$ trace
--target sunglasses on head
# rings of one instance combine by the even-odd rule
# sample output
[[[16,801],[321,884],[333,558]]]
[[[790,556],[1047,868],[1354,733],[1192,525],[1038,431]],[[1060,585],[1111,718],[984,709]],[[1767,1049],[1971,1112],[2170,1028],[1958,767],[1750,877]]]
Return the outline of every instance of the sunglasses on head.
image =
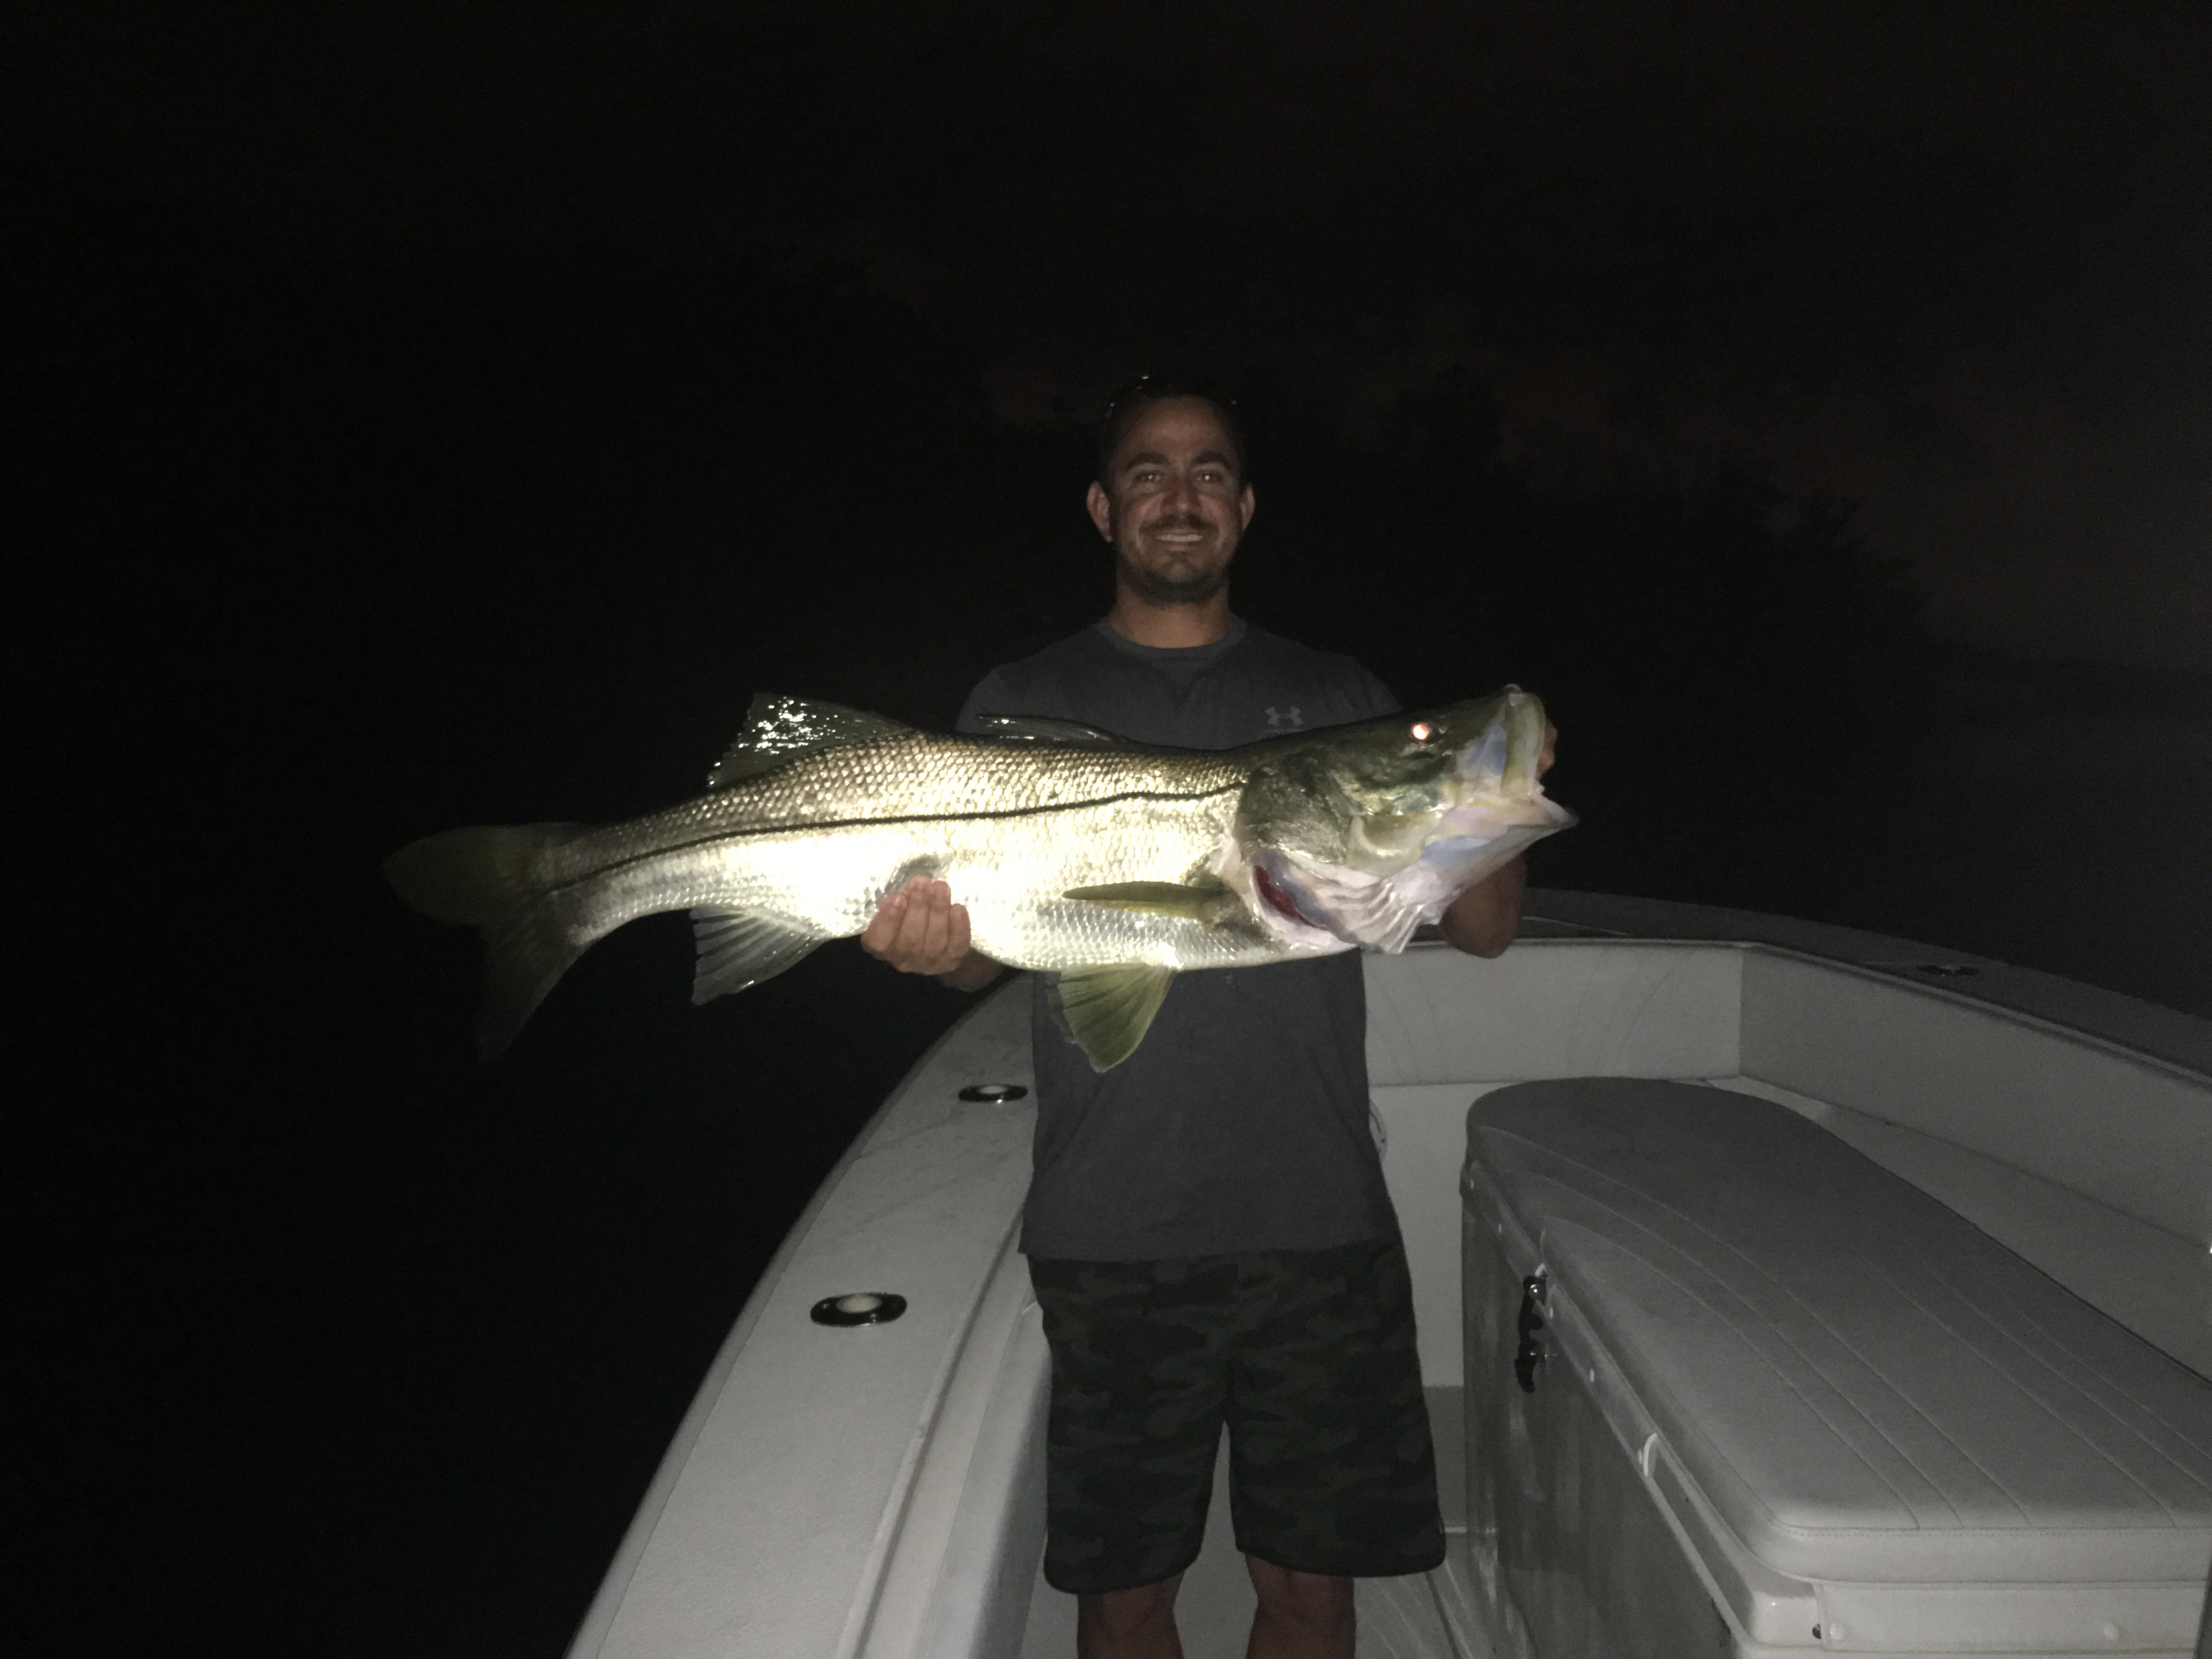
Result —
[[[1102,429],[1110,428],[1121,413],[1132,404],[1164,398],[1188,397],[1206,400],[1234,416],[1239,409],[1234,398],[1206,383],[1184,377],[1146,374],[1119,389],[1108,399],[1100,423]]]

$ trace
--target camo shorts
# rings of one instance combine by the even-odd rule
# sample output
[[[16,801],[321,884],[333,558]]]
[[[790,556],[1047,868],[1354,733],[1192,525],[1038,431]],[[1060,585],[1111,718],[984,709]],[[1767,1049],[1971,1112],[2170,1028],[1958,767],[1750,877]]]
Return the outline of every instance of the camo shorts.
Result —
[[[1030,1271],[1054,1362],[1048,1437],[1048,1583],[1066,1592],[1088,1594],[1161,1582],[1187,1569],[1200,1549],[1221,1430],[1230,1432],[1231,1522],[1242,1552],[1291,1569],[1346,1577],[1400,1575],[1433,1569],[1444,1556],[1430,1431],[1419,1372],[1408,1273],[1401,1246],[1395,1238],[1333,1248],[1126,1263],[1031,1259]]]

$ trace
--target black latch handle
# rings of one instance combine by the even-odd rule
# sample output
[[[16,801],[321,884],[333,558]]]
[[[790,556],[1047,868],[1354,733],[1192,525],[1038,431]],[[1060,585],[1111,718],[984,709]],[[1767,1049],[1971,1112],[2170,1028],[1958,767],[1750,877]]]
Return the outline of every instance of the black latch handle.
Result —
[[[1522,1285],[1522,1297],[1518,1316],[1518,1332],[1524,1338],[1543,1329],[1547,1308],[1547,1285],[1546,1277],[1540,1273],[1524,1278]]]
[[[1548,1348],[1541,1335],[1545,1329],[1547,1312],[1547,1283],[1541,1273],[1523,1279],[1522,1297],[1517,1319],[1520,1339],[1513,1365],[1516,1378],[1522,1392],[1534,1394],[1548,1364]]]

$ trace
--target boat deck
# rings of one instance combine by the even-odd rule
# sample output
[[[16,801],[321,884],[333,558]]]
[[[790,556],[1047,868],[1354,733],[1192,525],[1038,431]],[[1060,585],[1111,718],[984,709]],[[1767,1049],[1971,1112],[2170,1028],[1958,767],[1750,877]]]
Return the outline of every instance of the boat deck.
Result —
[[[1427,1390],[1449,1552],[1445,1565],[1432,1573],[1404,1578],[1364,1580],[1358,1585],[1358,1659],[1492,1659],[1500,1653],[1485,1624],[1468,1545],[1462,1452],[1463,1389],[1441,1387]],[[1186,1659],[1243,1659],[1255,1599],[1230,1529],[1225,1449],[1218,1462],[1206,1538],[1200,1558],[1186,1575],[1176,1606]],[[1019,1652],[1022,1659],[1066,1659],[1075,1652],[1075,1601],[1044,1583],[1038,1577]]]

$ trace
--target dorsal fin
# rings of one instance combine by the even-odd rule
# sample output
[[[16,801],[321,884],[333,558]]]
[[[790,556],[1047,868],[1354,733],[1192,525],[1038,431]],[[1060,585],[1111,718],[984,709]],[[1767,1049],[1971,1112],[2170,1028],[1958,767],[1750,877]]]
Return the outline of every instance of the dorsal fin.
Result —
[[[748,711],[744,728],[708,775],[708,789],[722,789],[802,756],[830,747],[907,733],[913,728],[880,716],[830,703],[776,694],[757,695]]]
[[[975,721],[986,736],[1028,741],[1113,745],[1123,740],[1092,726],[1073,721],[1044,717],[1018,715],[983,715]]]

